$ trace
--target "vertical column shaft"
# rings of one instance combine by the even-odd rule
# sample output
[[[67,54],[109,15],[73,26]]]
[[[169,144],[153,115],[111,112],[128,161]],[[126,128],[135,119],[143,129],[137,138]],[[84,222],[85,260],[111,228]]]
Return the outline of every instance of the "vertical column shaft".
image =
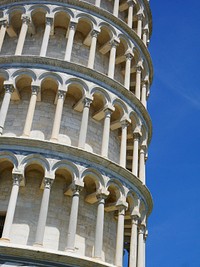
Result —
[[[94,67],[95,56],[96,50],[97,39],[98,33],[97,31],[93,30],[91,34],[92,38],[91,43],[89,56],[88,63],[88,68],[89,68],[93,69]]]
[[[123,121],[121,122],[122,130],[121,139],[120,154],[120,166],[124,167],[125,169],[126,165],[126,158],[127,142],[127,131],[128,123],[127,121]]]
[[[112,40],[111,43],[110,57],[109,60],[108,76],[109,77],[113,79],[114,77],[115,66],[116,50],[118,43],[114,40]]]
[[[64,60],[66,61],[70,61],[71,59],[72,50],[74,38],[76,27],[76,23],[74,22],[70,22],[69,29],[67,44],[66,49],[65,56]]]
[[[47,218],[48,212],[49,203],[50,193],[51,186],[53,182],[53,179],[47,178],[45,178],[44,183],[44,189],[42,199],[39,216],[36,233],[35,244],[39,245],[43,245],[44,234],[46,225]]]
[[[129,262],[129,266],[132,267],[137,267],[137,247],[138,231],[138,217],[136,216],[132,216],[131,221],[131,234],[130,245]]]
[[[8,21],[6,19],[2,21],[1,22],[0,37],[0,53],[3,45],[3,44],[6,32],[6,30],[8,25]]]
[[[132,173],[136,176],[138,176],[138,159],[139,149],[138,151],[139,147],[139,137],[140,137],[139,133],[133,133],[133,153],[132,168]]]
[[[148,29],[144,29],[143,31],[143,35],[142,38],[145,45],[147,46],[147,39]]]
[[[65,91],[59,90],[58,92],[58,96],[56,108],[54,120],[52,132],[51,139],[54,140],[58,140],[58,137],[60,129],[62,114],[64,102],[65,97],[66,93]]]
[[[112,110],[111,110],[107,108],[104,112],[105,112],[104,126],[103,131],[102,144],[101,151],[101,155],[104,157],[108,157],[109,140],[110,132],[110,121]]]
[[[119,0],[114,0],[114,4],[113,13],[114,16],[118,17],[119,9]]]
[[[51,31],[52,24],[53,22],[53,18],[51,17],[46,17],[46,24],[44,33],[43,38],[42,44],[40,52],[40,56],[41,56],[45,57],[47,52],[48,45]]]
[[[117,234],[116,247],[115,261],[115,265],[118,267],[122,267],[123,263],[123,257],[124,239],[124,224],[125,208],[124,206],[120,206],[119,208],[118,215]]]
[[[142,70],[141,66],[137,66],[136,69],[136,82],[135,93],[136,97],[140,100],[141,90],[141,76]]]
[[[139,178],[143,183],[144,184],[146,183],[145,174],[145,162],[146,148],[145,146],[141,146],[140,150],[140,154],[139,167]]]
[[[5,86],[4,84],[5,92],[5,93],[1,107],[0,116],[0,135],[2,135],[3,131],[6,118],[10,102],[11,96],[11,95],[14,91],[14,88],[12,84],[6,84]]]
[[[147,101],[146,97],[147,99],[147,82],[144,81],[142,84],[142,90],[141,97],[141,101],[145,108],[146,108]]]
[[[28,25],[30,24],[30,17],[23,15],[22,16],[22,24],[19,36],[17,45],[15,53],[15,55],[21,55],[23,50],[25,40],[28,29]]]
[[[96,0],[95,3],[96,6],[99,7],[100,7],[101,1],[102,0]]]
[[[79,186],[75,186],[75,187],[73,190],[72,202],[70,216],[69,220],[69,224],[67,236],[67,245],[66,249],[73,250],[74,250],[75,246],[75,238],[77,226],[78,210],[79,204],[79,200],[80,192],[82,188]]]
[[[130,89],[130,84],[131,68],[131,61],[133,57],[134,56],[130,53],[128,53],[124,56],[126,56],[126,60],[125,71],[125,78],[124,83],[125,89],[126,87],[129,91]]]
[[[85,148],[85,144],[86,140],[88,124],[89,114],[90,103],[91,105],[92,100],[88,98],[85,98],[84,101],[84,106],[83,111],[81,124],[79,138],[78,147],[83,148]]]
[[[137,33],[140,38],[142,37],[142,28],[143,14],[138,14],[137,17],[138,21],[137,28]]]
[[[31,86],[32,92],[30,100],[27,114],[24,128],[23,133],[24,136],[29,136],[30,134],[31,129],[34,115],[36,104],[37,99],[37,95],[39,91],[39,86],[35,86],[33,85]]]
[[[132,28],[133,24],[133,12],[134,4],[135,4],[133,0],[129,0],[127,1],[128,5],[128,23],[127,23],[130,28]]]
[[[2,239],[9,240],[10,240],[10,233],[14,217],[17,201],[19,191],[20,181],[21,181],[23,177],[22,175],[17,173],[14,173],[12,174],[13,178],[13,184],[10,197],[8,206],[5,221],[2,235]]]
[[[138,250],[137,263],[137,267],[145,267],[144,264],[144,241],[145,227],[142,225],[139,226],[138,235]]]
[[[99,258],[101,258],[102,254],[103,242],[103,237],[104,219],[104,210],[105,200],[106,196],[102,195],[98,195],[100,196],[97,196],[98,201],[97,214],[96,226],[95,237],[94,253],[94,257]]]

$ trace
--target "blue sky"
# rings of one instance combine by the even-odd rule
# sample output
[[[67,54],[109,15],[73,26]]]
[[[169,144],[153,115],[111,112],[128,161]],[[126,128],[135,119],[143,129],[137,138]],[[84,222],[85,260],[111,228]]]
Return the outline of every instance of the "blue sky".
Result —
[[[147,184],[152,194],[154,202],[154,209],[148,221],[149,235],[147,242],[147,262],[146,267],[200,267],[200,233],[199,229],[200,223],[200,113],[200,0],[193,0],[189,1],[181,0],[150,0],[153,17],[153,32],[150,47],[150,52],[152,56],[154,67],[154,79],[148,104],[148,109],[153,122],[153,138],[149,150],[149,158],[147,162]]]

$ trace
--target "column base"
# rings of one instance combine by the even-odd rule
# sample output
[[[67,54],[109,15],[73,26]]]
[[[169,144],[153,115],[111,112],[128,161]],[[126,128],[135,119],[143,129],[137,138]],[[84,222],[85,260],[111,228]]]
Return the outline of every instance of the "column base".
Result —
[[[2,237],[1,239],[0,237],[0,242],[5,242],[10,243],[10,239],[8,238],[6,238]]]
[[[43,247],[43,244],[38,243],[34,243],[33,246],[36,247]]]

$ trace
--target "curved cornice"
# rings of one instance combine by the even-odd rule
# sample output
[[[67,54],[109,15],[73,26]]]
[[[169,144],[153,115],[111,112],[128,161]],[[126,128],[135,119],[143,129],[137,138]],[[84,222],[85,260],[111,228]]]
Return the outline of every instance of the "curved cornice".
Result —
[[[135,176],[131,172],[115,163],[105,158],[87,151],[74,147],[56,143],[53,143],[49,141],[43,141],[39,140],[29,139],[14,137],[8,137],[0,136],[0,149],[3,150],[21,151],[30,153],[36,152],[42,154],[46,154],[57,157],[62,157],[68,155],[71,157],[69,158],[79,162],[83,160],[86,164],[90,163],[103,171],[109,175],[117,177],[123,177],[123,179],[133,186],[139,191],[141,196],[143,196],[148,208],[147,215],[149,216],[152,211],[153,205],[152,197],[147,187]]]
[[[117,28],[121,29],[124,33],[129,35],[130,38],[137,42],[138,46],[146,58],[149,68],[149,76],[150,84],[152,83],[153,79],[153,67],[151,57],[149,52],[147,48],[144,44],[142,40],[138,36],[127,24],[120,19],[116,17],[109,12],[103,9],[97,7],[86,2],[74,0],[46,0],[48,1],[40,0],[32,0],[31,3],[29,2],[31,1],[17,0],[1,0],[1,6],[5,5],[7,9],[8,8],[7,4],[14,4],[21,3],[25,4],[37,3],[45,3],[43,4],[58,3],[67,4],[71,6],[72,8],[76,8],[78,7],[86,10],[86,12],[90,11],[95,13],[99,15],[103,18],[114,23]]]
[[[112,88],[122,96],[127,99],[127,104],[128,102],[131,106],[132,102],[138,109],[141,115],[144,119],[144,123],[145,123],[148,130],[148,144],[150,143],[152,136],[152,124],[151,119],[147,111],[143,105],[136,97],[133,93],[127,90],[124,86],[105,75],[89,68],[73,63],[56,59],[43,57],[31,56],[0,56],[0,64],[1,68],[16,67],[42,68],[47,69],[51,68],[51,71],[58,71],[63,72],[67,71],[67,73],[72,74],[76,76],[79,75],[79,77],[84,78],[97,84],[101,87]]]

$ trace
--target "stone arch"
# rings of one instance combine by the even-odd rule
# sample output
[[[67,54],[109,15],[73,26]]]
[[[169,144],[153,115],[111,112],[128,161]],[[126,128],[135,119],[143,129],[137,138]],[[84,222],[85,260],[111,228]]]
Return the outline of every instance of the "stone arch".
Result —
[[[12,16],[12,13],[15,12],[19,12],[23,14],[26,13],[26,8],[23,6],[12,6],[14,7],[10,7],[6,12],[5,15],[9,14],[7,15],[9,15],[9,20]]]
[[[81,180],[85,181],[84,180],[84,179],[86,176],[90,176],[94,179],[97,189],[103,187],[105,187],[105,182],[103,177],[101,173],[97,170],[92,168],[87,168],[89,169],[85,169],[81,174]]]
[[[48,14],[51,12],[49,7],[47,5],[41,4],[35,4],[37,5],[30,6],[27,11],[30,12],[31,16],[38,10],[40,10],[45,13],[49,13]]]
[[[89,87],[87,83],[82,80],[78,78],[72,77],[74,78],[69,78],[65,83],[65,84],[67,87],[67,89],[70,85],[74,84],[78,85],[79,89],[81,90],[83,95],[84,95],[89,92]]]
[[[10,76],[9,72],[7,70],[1,69],[0,72],[0,78],[1,76],[5,79],[3,80],[9,80],[9,76]]]
[[[21,75],[22,77],[22,75],[31,77],[34,82],[37,78],[37,75],[36,74],[33,70],[29,69],[22,69],[15,71],[12,75],[12,77],[16,82]]]
[[[74,182],[76,178],[79,178],[79,171],[76,165],[69,161],[65,160],[62,160],[57,162],[52,166],[51,170],[54,174],[58,169],[67,169],[71,174],[73,178],[73,180]]]
[[[1,151],[0,154],[0,162],[2,158],[3,159],[7,159],[8,160],[13,164],[14,168],[18,168],[19,163],[17,158],[13,153],[6,151]]]
[[[36,163],[42,167],[45,173],[45,176],[50,170],[50,165],[47,159],[46,159],[42,156],[38,154],[32,154],[27,156],[20,162],[20,166],[25,168],[29,165],[33,163]]]
[[[117,32],[116,32],[115,28],[106,22],[102,21],[103,22],[100,22],[98,26],[99,26],[100,29],[102,29],[102,27],[106,28],[113,34],[109,36],[111,37],[109,38],[111,38],[115,36],[117,36]]]
[[[91,90],[90,94],[93,95],[96,93],[97,93],[101,94],[105,99],[107,104],[108,103],[111,103],[111,97],[108,92],[104,89],[100,87],[96,86],[94,86]]]
[[[95,24],[96,27],[97,25],[97,21],[96,20],[92,15],[84,13],[80,13],[76,16],[76,20],[77,18],[79,22],[81,19],[84,19],[88,21],[93,28]]]
[[[46,73],[42,73],[38,78],[38,79],[41,83],[42,84],[45,79],[48,78],[52,79],[52,80],[56,81],[57,85],[60,86],[58,85],[63,85],[63,80],[61,76],[59,74],[51,72],[44,72]]]
[[[119,199],[124,196],[125,196],[125,191],[123,186],[120,181],[117,180],[113,178],[112,178],[107,182],[106,187],[107,189],[112,185],[118,189],[119,193],[118,197],[119,196],[118,200]]]
[[[75,17],[75,16],[74,12],[70,9],[65,7],[57,7],[52,9],[52,13],[54,14],[54,18],[55,17],[57,13],[61,12],[65,12],[70,18],[71,19]]]

